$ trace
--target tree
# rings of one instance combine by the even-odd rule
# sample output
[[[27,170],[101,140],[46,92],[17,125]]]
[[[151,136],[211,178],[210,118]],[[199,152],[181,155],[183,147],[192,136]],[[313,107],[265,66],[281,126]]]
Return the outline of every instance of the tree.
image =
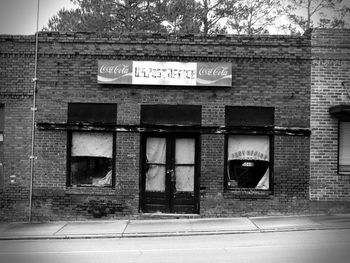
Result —
[[[280,4],[280,0],[254,0],[256,1],[243,0],[233,1],[227,0],[225,2],[225,6],[227,21],[228,30],[230,30],[237,34],[247,34],[251,35],[256,34],[268,34],[268,27],[274,25],[277,17],[281,14],[282,10]]]
[[[162,23],[166,28],[168,33],[180,33],[184,34],[193,33],[199,33],[200,31],[201,22],[198,15],[197,11],[199,7],[198,3],[194,0],[180,0],[182,1],[174,0],[169,0],[164,2],[164,10],[160,12],[163,19]]]
[[[197,14],[201,22],[201,31],[202,31],[204,35],[206,35],[214,33],[224,33],[225,31],[225,27],[219,24],[219,21],[225,18],[226,13],[225,4],[224,6],[225,0],[198,0]],[[234,2],[237,0],[233,0],[230,2]]]
[[[340,0],[290,0],[288,6],[287,4],[288,16],[289,18],[295,26],[300,28],[303,32],[315,26],[326,28],[340,28],[349,27],[350,4],[348,1]]]
[[[167,1],[157,0],[70,0],[78,7],[74,10],[69,10],[61,9],[58,13],[49,20],[47,30],[62,31],[88,31],[96,32],[125,31],[129,32],[138,31],[160,31],[165,30],[161,23],[163,18],[158,11],[162,9],[162,5]]]

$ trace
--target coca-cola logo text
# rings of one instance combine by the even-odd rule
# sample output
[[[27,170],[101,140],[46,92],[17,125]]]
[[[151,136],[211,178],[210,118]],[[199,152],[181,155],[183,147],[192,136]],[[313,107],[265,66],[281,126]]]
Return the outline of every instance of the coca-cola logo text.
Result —
[[[100,73],[118,74],[121,75],[129,73],[129,65],[121,64],[119,65],[102,65],[100,68]]]
[[[199,75],[216,76],[224,76],[228,75],[228,67],[218,66],[214,68],[210,67],[203,67],[199,69],[198,73]]]

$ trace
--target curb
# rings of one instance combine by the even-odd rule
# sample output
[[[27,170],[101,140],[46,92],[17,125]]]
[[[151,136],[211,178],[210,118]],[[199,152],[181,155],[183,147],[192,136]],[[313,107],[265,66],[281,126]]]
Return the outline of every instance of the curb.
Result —
[[[60,235],[54,236],[50,235],[46,236],[6,236],[0,237],[0,241],[4,241],[29,240],[60,240],[69,239],[92,239],[129,238],[138,238],[161,237],[170,237],[193,236],[218,235],[240,234],[267,233],[289,232],[306,231],[320,231],[329,230],[350,229],[350,227],[346,226],[334,226],[324,227],[320,227],[290,228],[267,229],[245,230],[232,231],[232,230],[205,231],[164,232],[142,233],[118,234],[108,234],[76,235],[73,234],[69,235]]]

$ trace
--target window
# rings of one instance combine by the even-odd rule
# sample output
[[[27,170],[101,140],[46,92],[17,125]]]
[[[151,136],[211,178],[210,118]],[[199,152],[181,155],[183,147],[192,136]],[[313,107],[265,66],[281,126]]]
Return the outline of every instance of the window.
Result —
[[[73,132],[71,140],[72,141],[71,150],[71,165],[70,169],[71,173],[71,185],[76,186],[80,185],[82,186],[86,185],[99,186],[112,186],[113,158],[113,133],[95,132]]]
[[[225,121],[228,132],[227,139],[226,160],[227,168],[225,173],[226,175],[225,181],[226,189],[247,188],[251,189],[270,190],[271,172],[272,168],[271,157],[271,145],[274,123],[274,108],[270,107],[258,107],[226,106],[225,111]]]
[[[3,105],[0,105],[0,190],[2,190],[3,186],[4,177],[3,170],[4,152],[3,150],[4,132],[4,109]]]
[[[228,149],[227,170],[228,177],[227,186],[230,188],[251,188],[269,190],[270,160],[270,141],[269,136],[259,135],[230,135],[228,138]]]
[[[350,122],[340,122],[339,125],[339,151],[338,166],[339,174],[349,174],[350,176]]]
[[[112,132],[104,131],[102,127],[102,131],[69,131],[69,143],[68,177],[67,182],[68,186],[84,186],[107,187],[112,187],[114,183],[114,179],[115,134]],[[116,111],[117,109],[115,104],[95,104],[73,103],[68,105],[68,123],[73,124],[79,123],[79,127],[91,127],[91,125],[97,124],[103,127],[109,125],[116,123]]]

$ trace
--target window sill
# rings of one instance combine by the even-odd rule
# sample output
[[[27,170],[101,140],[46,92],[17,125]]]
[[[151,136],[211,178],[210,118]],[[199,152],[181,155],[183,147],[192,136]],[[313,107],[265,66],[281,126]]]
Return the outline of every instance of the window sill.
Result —
[[[224,195],[225,198],[230,198],[249,199],[272,199],[272,194],[271,190],[249,189],[251,188],[229,188],[225,190]]]
[[[88,194],[89,195],[115,195],[115,189],[111,187],[96,187],[92,186],[84,187],[76,187],[72,186],[74,187],[68,187],[66,188],[66,192],[67,194],[84,195]]]

